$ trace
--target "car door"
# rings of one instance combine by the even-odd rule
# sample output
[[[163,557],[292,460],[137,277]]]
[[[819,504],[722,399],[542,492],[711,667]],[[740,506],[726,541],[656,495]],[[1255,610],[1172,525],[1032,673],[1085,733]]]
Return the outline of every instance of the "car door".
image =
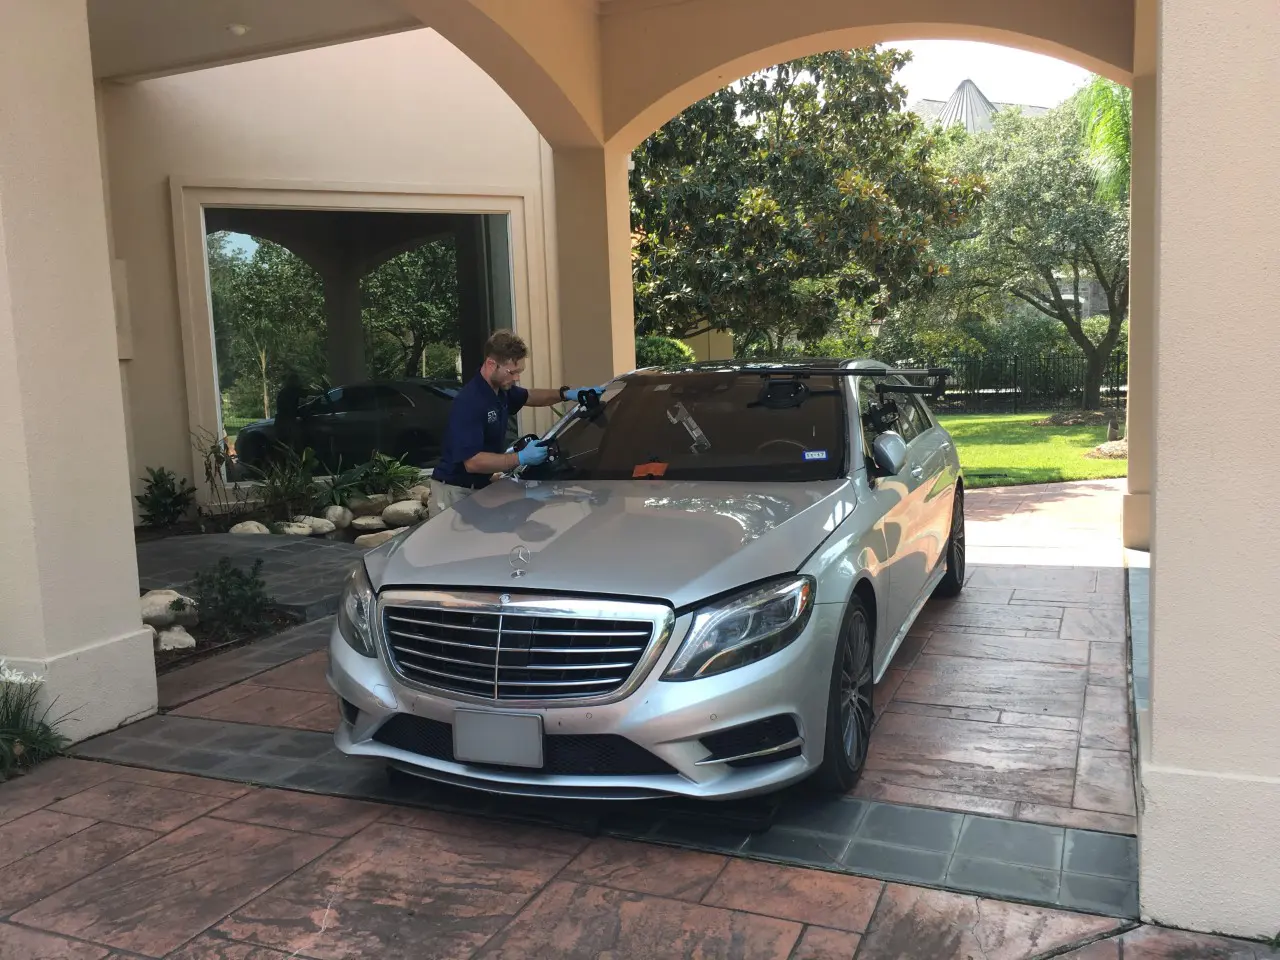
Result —
[[[914,435],[908,444],[908,468],[916,485],[918,505],[915,511],[917,547],[923,558],[925,575],[921,590],[943,560],[949,529],[952,480],[947,469],[947,451],[950,445],[945,433],[932,418],[918,395],[904,394],[897,397],[901,418]]]
[[[911,475],[909,459],[900,473],[891,476],[878,473],[870,463],[871,447],[877,434],[869,414],[883,399],[874,391],[878,378],[860,377],[858,381],[858,397],[863,439],[863,454],[867,458],[873,511],[879,516],[878,525],[885,542],[885,555],[877,572],[878,590],[885,615],[878,618],[876,644],[876,674],[881,674],[893,652],[893,643],[914,599],[922,589],[925,575],[920,560],[913,556],[917,482]],[[895,423],[890,429],[901,433]]]

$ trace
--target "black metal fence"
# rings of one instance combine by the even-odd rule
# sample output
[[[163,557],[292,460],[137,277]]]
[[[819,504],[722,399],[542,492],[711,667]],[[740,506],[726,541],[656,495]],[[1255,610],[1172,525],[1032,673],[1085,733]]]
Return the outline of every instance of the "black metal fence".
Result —
[[[938,412],[953,413],[1044,412],[1083,408],[1087,363],[1083,357],[1066,355],[994,356],[902,360],[904,366],[946,367],[951,371],[943,398],[929,400],[931,408]],[[1101,406],[1105,409],[1124,409],[1127,391],[1127,355],[1117,352],[1103,371],[1100,393]]]

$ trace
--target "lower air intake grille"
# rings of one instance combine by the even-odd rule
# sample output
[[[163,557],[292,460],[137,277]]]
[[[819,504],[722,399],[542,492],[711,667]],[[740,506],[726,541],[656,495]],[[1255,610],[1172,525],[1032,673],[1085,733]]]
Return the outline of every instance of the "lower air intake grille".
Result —
[[[569,776],[638,776],[675,774],[675,770],[669,764],[621,735],[549,735],[544,738],[544,764],[540,773]],[[434,759],[454,762],[452,728],[450,724],[435,720],[398,713],[384,724],[373,738],[385,745]]]

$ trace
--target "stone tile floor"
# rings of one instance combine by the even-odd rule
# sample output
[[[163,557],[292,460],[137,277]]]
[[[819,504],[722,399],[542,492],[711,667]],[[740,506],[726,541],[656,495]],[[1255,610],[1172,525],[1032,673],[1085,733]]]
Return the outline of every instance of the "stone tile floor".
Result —
[[[1100,483],[969,494],[970,587],[959,601],[930,605],[881,686],[873,762],[856,797],[817,813],[792,805],[766,814],[774,829],[755,831],[721,810],[723,850],[676,849],[668,844],[718,845],[709,824],[664,817],[651,833],[662,845],[462,815],[488,809],[470,794],[449,811],[333,796],[345,779],[372,776],[346,757],[329,766],[333,713],[323,683],[325,621],[309,625],[274,650],[218,668],[219,658],[194,667],[172,699],[173,711],[95,741],[119,763],[62,758],[0,789],[0,960],[53,957],[150,957],[276,960],[352,957],[552,957],[1031,958],[1258,958],[1279,956],[1258,944],[1177,932],[1083,912],[1100,883],[1126,884],[1133,868],[1132,810],[1123,618],[1116,485]],[[1053,863],[1066,910],[894,882],[940,869],[945,850],[945,884],[1004,891],[1025,902]],[[873,877],[746,859],[752,855],[788,859],[787,843],[816,847],[825,832],[846,837],[841,866]],[[153,769],[174,762],[214,771],[210,777]],[[400,799],[381,778],[367,794],[384,802]],[[256,786],[275,778],[311,793]],[[206,745],[193,750],[193,729]]]
[[[182,960],[340,960],[344,958],[661,958],[677,956],[827,960],[1073,957],[1082,960],[1185,957],[1260,960],[1278,955],[1257,944],[1178,932],[1118,920],[876,880],[537,827],[74,759],[59,759],[0,789],[0,960],[143,958]]]
[[[335,614],[343,583],[352,564],[367,551],[352,544],[324,539],[259,535],[206,534],[166,538],[138,543],[137,551],[141,589],[185,589],[199,570],[213,568],[224,556],[239,568],[249,568],[256,559],[263,560],[262,575],[269,595],[275,598],[282,609],[308,621]]]

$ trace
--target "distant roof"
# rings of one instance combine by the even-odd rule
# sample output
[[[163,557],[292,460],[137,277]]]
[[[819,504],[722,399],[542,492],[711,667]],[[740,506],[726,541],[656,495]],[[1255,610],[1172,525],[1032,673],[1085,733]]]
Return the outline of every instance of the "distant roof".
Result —
[[[1047,113],[1049,108],[1024,104],[993,102],[986,97],[973,81],[965,79],[947,101],[922,99],[911,105],[908,109],[927,120],[938,120],[945,128],[960,123],[971,133],[992,129],[991,115],[1008,108],[1015,108],[1027,116],[1035,116]]]

